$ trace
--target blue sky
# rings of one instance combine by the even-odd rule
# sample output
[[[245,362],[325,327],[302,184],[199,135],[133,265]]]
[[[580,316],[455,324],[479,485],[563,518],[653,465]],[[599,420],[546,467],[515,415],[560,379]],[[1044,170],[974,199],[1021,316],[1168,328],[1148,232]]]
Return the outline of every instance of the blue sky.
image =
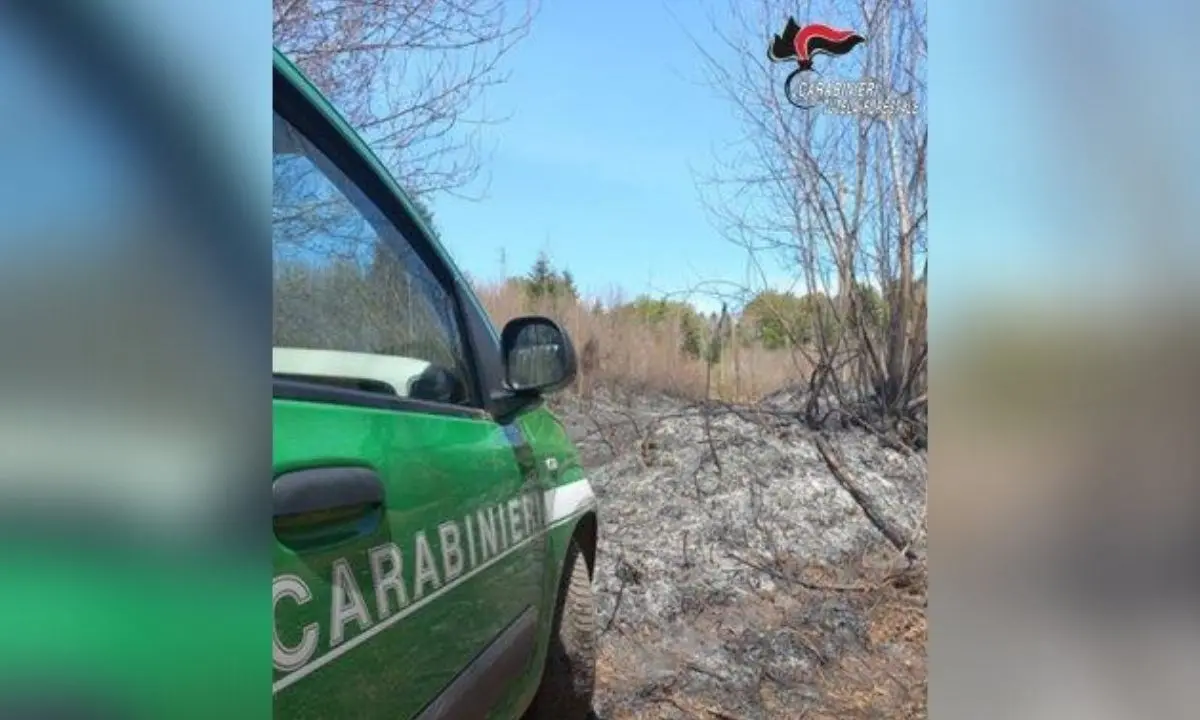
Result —
[[[628,293],[679,290],[703,279],[739,280],[746,275],[743,252],[721,240],[704,214],[690,168],[708,168],[715,148],[736,138],[739,130],[729,108],[699,81],[698,57],[680,23],[696,32],[707,27],[701,3],[678,0],[546,0],[532,34],[512,57],[513,80],[495,91],[490,102],[514,113],[512,120],[494,130],[490,195],[477,203],[439,197],[433,206],[446,243],[468,272],[485,278],[499,275],[499,248],[506,248],[509,272],[524,271],[542,248],[573,271],[584,291],[601,292],[615,283]],[[1102,271],[1094,239],[1113,233],[1127,204],[1093,133],[1084,103],[1060,95],[1061,84],[1082,72],[1094,77],[1097,71],[1037,43],[1037,36],[1015,31],[1032,14],[1073,17],[1065,4],[945,2],[929,9],[930,238],[933,304],[948,314],[966,307],[950,298],[990,290],[1031,294],[1059,286],[1069,274],[1080,288],[1123,262],[1113,254]],[[1152,78],[1119,76],[1105,68],[1113,92],[1160,82]],[[1080,33],[1102,48],[1107,36],[1075,19]],[[1109,115],[1129,108],[1105,97]]]
[[[541,250],[572,271],[584,293],[604,295],[615,286],[628,295],[682,291],[703,281],[745,282],[748,270],[746,252],[722,239],[706,215],[695,180],[712,166],[715,151],[737,141],[743,132],[727,102],[702,82],[701,58],[689,34],[711,44],[711,27],[706,8],[723,9],[723,1],[677,0],[545,0],[531,33],[511,58],[512,80],[489,95],[488,103],[497,113],[512,112],[510,121],[489,130],[491,181],[487,197],[479,202],[439,196],[431,203],[444,242],[467,272],[482,279],[500,277],[502,247],[509,275],[527,270]],[[790,286],[789,272],[767,266],[770,283],[783,287]],[[717,301],[700,296],[691,299],[706,310],[716,309]],[[765,53],[766,36],[744,51]]]
[[[486,199],[476,202],[441,196],[432,205],[444,241],[466,272],[489,279],[500,275],[500,249],[505,249],[509,274],[527,270],[541,249],[572,272],[585,293],[603,293],[617,285],[627,293],[680,290],[702,279],[744,277],[745,257],[739,249],[722,241],[710,226],[699,200],[691,168],[702,170],[711,162],[713,146],[737,135],[731,111],[700,82],[697,54],[680,24],[697,31],[706,25],[698,2],[664,4],[662,0],[545,0],[533,30],[511,59],[512,80],[489,95],[488,105],[513,117],[490,133],[494,154],[488,167],[492,178]]]

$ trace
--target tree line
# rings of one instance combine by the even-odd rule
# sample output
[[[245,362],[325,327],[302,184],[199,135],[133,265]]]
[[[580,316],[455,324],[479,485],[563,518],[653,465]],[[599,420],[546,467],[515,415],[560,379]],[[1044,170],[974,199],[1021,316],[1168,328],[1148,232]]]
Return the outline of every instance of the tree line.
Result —
[[[767,350],[791,350],[806,346],[816,346],[820,337],[829,342],[845,330],[847,322],[836,312],[842,299],[819,291],[802,294],[770,289],[755,293],[742,307],[730,310],[728,305],[720,312],[703,313],[690,302],[642,294],[629,301],[606,307],[598,300],[587,301],[581,296],[570,269],[555,267],[548,255],[542,252],[525,275],[509,278],[504,282],[520,291],[528,304],[561,311],[576,304],[585,305],[591,314],[653,327],[675,324],[682,337],[679,351],[686,357],[716,361],[723,347],[737,341],[743,348],[755,345]],[[890,307],[878,290],[864,283],[858,283],[854,289],[855,302],[861,309],[861,317],[876,332],[884,332],[890,321]]]

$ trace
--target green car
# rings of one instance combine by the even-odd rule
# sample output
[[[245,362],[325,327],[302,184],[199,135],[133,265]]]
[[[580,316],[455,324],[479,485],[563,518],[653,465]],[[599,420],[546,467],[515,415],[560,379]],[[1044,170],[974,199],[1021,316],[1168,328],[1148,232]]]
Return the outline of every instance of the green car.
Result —
[[[287,718],[513,718],[582,719],[591,713],[597,633],[592,584],[597,544],[596,500],[568,434],[544,403],[545,396],[570,384],[576,372],[576,355],[566,331],[545,317],[517,317],[499,332],[415,205],[361,139],[303,75],[277,51],[274,57],[274,166],[273,243],[275,282],[273,381],[274,615],[274,714]]]

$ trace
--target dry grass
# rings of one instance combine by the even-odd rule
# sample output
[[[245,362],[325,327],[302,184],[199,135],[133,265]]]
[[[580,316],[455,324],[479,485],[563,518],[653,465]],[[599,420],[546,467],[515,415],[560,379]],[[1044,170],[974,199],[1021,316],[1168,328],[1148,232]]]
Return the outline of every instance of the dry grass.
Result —
[[[594,313],[590,301],[533,302],[512,284],[476,284],[476,291],[497,326],[521,314],[540,314],[553,318],[566,328],[582,358],[589,356],[589,343],[596,361],[582,360],[577,390],[583,395],[599,385],[660,392],[677,397],[692,399],[709,397],[729,401],[754,401],[771,392],[787,386],[798,377],[807,377],[811,370],[802,356],[786,350],[767,350],[757,346],[729,348],[711,370],[704,361],[689,357],[681,352],[684,337],[678,321],[668,320],[653,326],[629,317],[606,312]]]
[[[927,571],[922,567],[911,572],[878,583],[862,597],[867,628],[867,643],[863,651],[850,653],[838,659],[819,679],[817,687],[821,699],[805,716],[816,720],[836,720],[880,718],[927,718],[926,615],[927,589]]]
[[[601,720],[642,720],[672,718],[741,720],[749,716],[786,719],[825,720],[927,719],[926,614],[927,572],[922,564],[900,573],[860,566],[847,576],[846,568],[807,568],[793,585],[740,604],[736,611],[744,618],[754,617],[753,624],[774,633],[793,633],[812,649],[822,646],[819,630],[788,622],[786,608],[808,603],[819,604],[823,598],[835,595],[845,600],[866,627],[863,647],[848,649],[830,658],[806,677],[788,680],[764,679],[754,690],[746,689],[741,712],[696,694],[674,689],[676,682],[667,682],[641,700],[621,700]],[[629,698],[629,689],[646,685],[638,666],[604,648],[597,666],[598,693]],[[675,673],[676,679],[694,667],[693,658],[679,657]],[[721,625],[719,618],[708,618],[709,624]],[[653,645],[656,639],[647,637],[642,642]],[[704,618],[697,618],[699,628],[705,624]]]

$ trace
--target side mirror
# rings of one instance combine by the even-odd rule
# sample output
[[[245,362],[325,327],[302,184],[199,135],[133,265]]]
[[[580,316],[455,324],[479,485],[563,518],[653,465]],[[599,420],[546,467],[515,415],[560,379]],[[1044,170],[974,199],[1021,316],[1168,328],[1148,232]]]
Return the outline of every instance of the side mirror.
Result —
[[[524,316],[513,319],[506,324],[501,334],[501,348],[508,388],[516,392],[544,394],[553,393],[569,385],[575,378],[577,371],[577,357],[567,332],[551,319],[540,316]]]

